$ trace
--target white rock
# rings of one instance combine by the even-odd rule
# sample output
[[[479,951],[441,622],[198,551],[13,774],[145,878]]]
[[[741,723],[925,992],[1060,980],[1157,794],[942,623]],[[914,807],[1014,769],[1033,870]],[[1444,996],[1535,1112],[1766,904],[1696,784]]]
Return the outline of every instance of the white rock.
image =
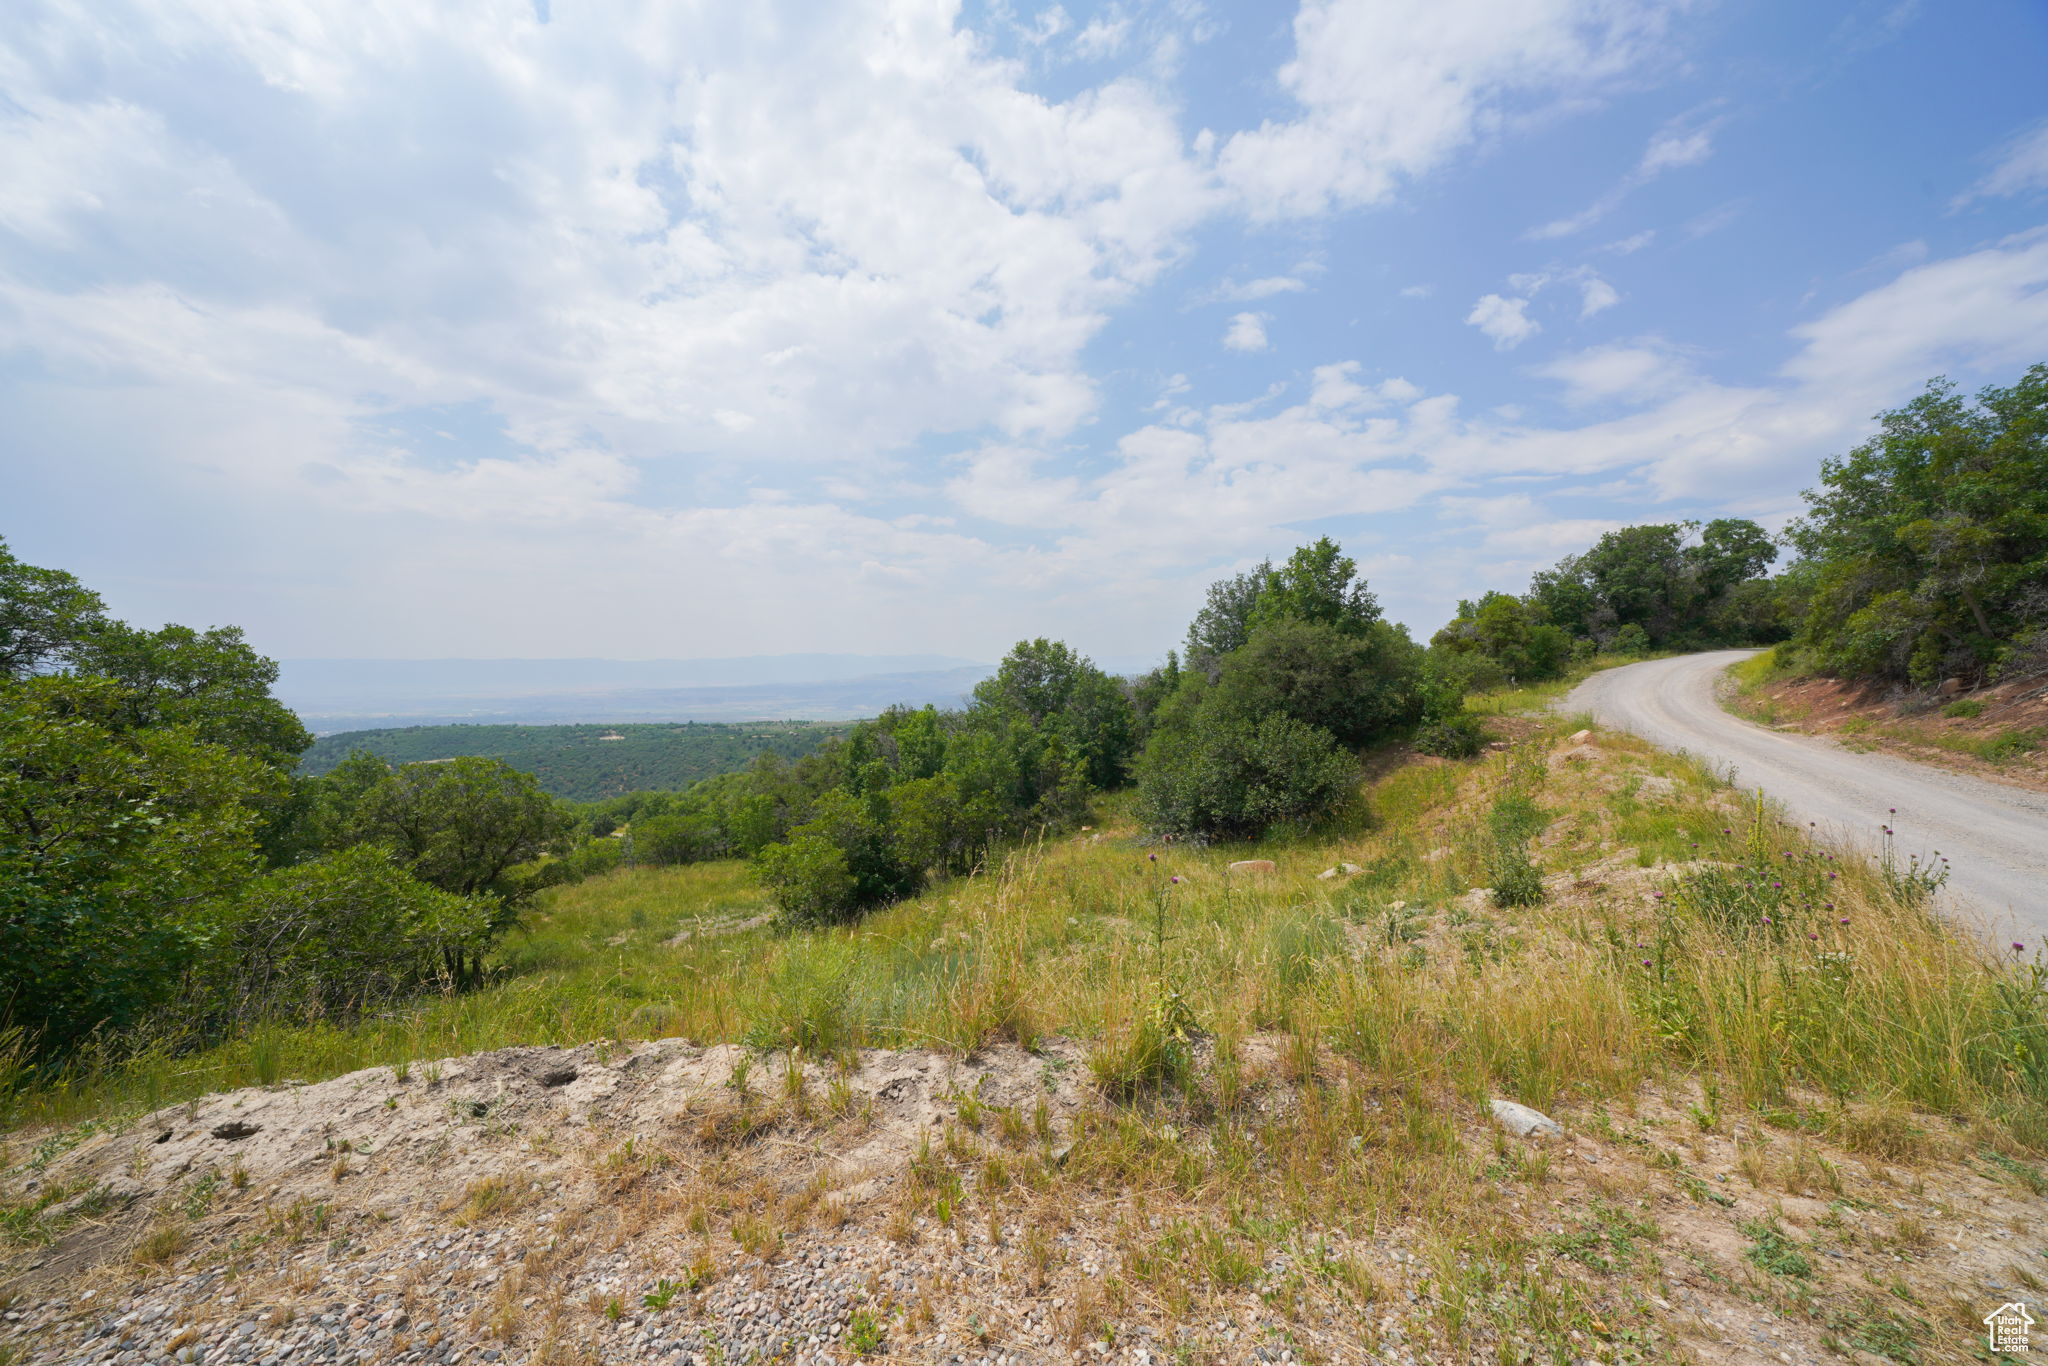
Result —
[[[1562,1127],[1543,1113],[1515,1102],[1495,1098],[1489,1103],[1494,1119],[1510,1132],[1521,1137],[1562,1136]]]
[[[1568,743],[1575,746],[1584,744],[1590,741],[1593,733],[1588,729],[1582,729],[1572,734],[1568,739]]]

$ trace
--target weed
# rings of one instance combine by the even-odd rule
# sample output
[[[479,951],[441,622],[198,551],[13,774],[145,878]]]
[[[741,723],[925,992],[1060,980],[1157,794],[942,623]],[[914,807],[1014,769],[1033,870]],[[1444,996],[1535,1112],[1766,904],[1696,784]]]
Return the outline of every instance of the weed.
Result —
[[[1746,1259],[1769,1274],[1804,1280],[1812,1277],[1814,1268],[1810,1259],[1797,1243],[1786,1237],[1773,1220],[1750,1220],[1739,1224],[1739,1230],[1752,1244],[1743,1254]]]
[[[846,1346],[859,1357],[871,1355],[882,1349],[885,1339],[884,1327],[871,1310],[855,1309],[849,1318],[845,1334]]]
[[[1560,1254],[1593,1270],[1609,1274],[1631,1270],[1634,1265],[1639,1241],[1655,1239],[1659,1234],[1656,1225],[1609,1201],[1596,1199],[1588,1213],[1573,1227],[1553,1239],[1553,1246]]]

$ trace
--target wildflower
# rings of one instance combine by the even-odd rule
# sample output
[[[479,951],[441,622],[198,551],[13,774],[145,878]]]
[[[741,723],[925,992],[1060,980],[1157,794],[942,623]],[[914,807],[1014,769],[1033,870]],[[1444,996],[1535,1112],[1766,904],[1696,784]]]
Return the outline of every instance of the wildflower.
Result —
[[[1782,889],[1783,885],[1782,881],[1774,881],[1771,884],[1774,889]]]
[[[2024,945],[2020,942],[2016,941],[2012,943],[2012,950],[2016,953],[2024,952]]]
[[[1665,895],[1664,891],[1655,891],[1653,894],[1653,899],[1660,900],[1664,899]]]
[[[1838,878],[1838,873],[1832,870],[1828,873],[1828,877],[1833,880]]]
[[[1809,939],[1817,941],[1818,939],[1818,934],[1814,932],[1809,932]]]
[[[1157,859],[1156,853],[1148,854],[1148,861],[1156,863]]]
[[[1850,918],[1845,916],[1840,918],[1839,923],[1845,926],[1850,923]]]
[[[1653,966],[1652,960],[1647,958],[1642,960],[1642,964],[1645,968],[1649,968]]]
[[[1170,877],[1170,884],[1176,884],[1180,883],[1181,879],[1178,875]]]
[[[1768,925],[1774,923],[1772,918],[1768,916],[1763,916],[1761,923]]]

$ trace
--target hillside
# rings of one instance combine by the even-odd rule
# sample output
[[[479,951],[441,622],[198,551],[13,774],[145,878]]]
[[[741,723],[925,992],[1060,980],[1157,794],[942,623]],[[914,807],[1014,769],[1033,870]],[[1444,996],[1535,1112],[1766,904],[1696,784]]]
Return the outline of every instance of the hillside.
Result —
[[[1768,651],[1736,667],[1726,701],[1733,711],[1765,726],[1832,737],[1854,750],[1873,750],[2036,791],[2048,791],[2048,675],[2024,676],[1949,695],[1906,690],[1879,682],[1840,679],[1796,672],[1777,665]]]
[[[546,792],[574,800],[595,800],[631,791],[679,789],[703,778],[743,768],[764,751],[795,759],[847,730],[843,724],[793,721],[738,724],[702,723],[532,726],[514,725],[451,725],[351,731],[322,737],[300,759],[301,772],[324,775],[351,753],[362,749],[396,764],[474,756],[496,759],[535,775]]]
[[[1465,763],[1387,755],[1353,824],[1252,849],[1148,845],[1111,798],[1087,829],[838,928],[775,933],[760,886],[735,862],[619,872],[548,892],[494,985],[341,1028],[283,1029],[24,1096],[0,1178],[15,1340],[39,1359],[107,1354],[562,1361],[1186,1361],[1191,1362],[1968,1360],[1979,1316],[2047,1272],[2034,1238],[2048,1137],[2048,1081],[2033,1062],[2043,985],[1933,922],[1911,884],[1829,854],[1698,767],[1627,737],[1498,717],[1515,744]],[[1540,1108],[1563,1130],[1520,1135],[1494,1115],[1496,1099]],[[1538,873],[1519,889],[1504,843],[1527,837]],[[1229,868],[1248,853],[1273,859],[1273,872]]]

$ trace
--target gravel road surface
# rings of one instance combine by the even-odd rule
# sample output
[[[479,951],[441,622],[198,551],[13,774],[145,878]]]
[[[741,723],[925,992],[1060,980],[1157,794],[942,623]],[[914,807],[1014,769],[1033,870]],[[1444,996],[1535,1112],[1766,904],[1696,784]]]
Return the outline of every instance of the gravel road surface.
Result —
[[[1779,800],[1797,819],[1816,822],[1827,837],[1856,848],[1875,851],[1885,823],[1896,831],[1900,854],[1939,852],[1951,860],[1953,872],[1943,897],[1947,910],[1997,939],[2023,941],[2029,953],[2048,936],[2048,795],[1993,783],[1888,756],[1850,751],[1831,739],[1772,731],[1728,713],[1715,697],[1727,667],[1754,652],[1734,649],[1625,666],[1595,674],[1558,704],[1565,712],[1591,712],[1603,725],[1628,730],[1666,749],[1690,753],[1729,775],[1735,784]]]

